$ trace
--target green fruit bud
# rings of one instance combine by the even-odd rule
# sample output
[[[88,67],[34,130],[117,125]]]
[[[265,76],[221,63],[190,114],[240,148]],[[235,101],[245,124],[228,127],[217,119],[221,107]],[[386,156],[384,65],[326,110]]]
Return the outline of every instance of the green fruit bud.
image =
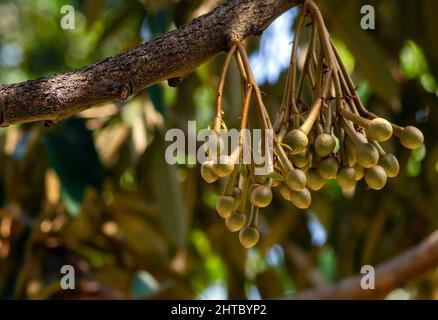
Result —
[[[292,161],[294,165],[298,168],[302,168],[304,167],[308,164],[310,159],[309,151],[307,148],[301,152],[297,154],[292,156]]]
[[[385,170],[381,167],[377,165],[371,168],[369,168],[365,169],[365,173],[364,177],[367,184],[371,189],[377,190],[381,190],[385,185],[387,180],[387,176]]]
[[[357,163],[356,153],[354,151],[354,153],[347,149],[346,156],[347,154],[347,162],[349,167],[354,167]]]
[[[277,186],[281,185],[281,181],[279,180],[272,180],[271,183],[271,187],[279,187]]]
[[[250,194],[250,200],[252,204],[258,207],[263,208],[268,206],[272,200],[272,192],[270,188],[263,185],[257,185],[257,186],[253,188]]]
[[[356,155],[358,164],[365,168],[370,168],[375,166],[378,162],[379,158],[379,154],[377,149],[372,145],[368,143],[363,143],[358,146],[356,150]]]
[[[347,190],[351,188],[355,185],[356,181],[356,173],[354,168],[349,167],[345,167],[340,169],[336,178],[338,184],[343,190]]]
[[[205,148],[210,157],[218,157],[221,153],[221,152],[224,148],[224,142],[221,136],[212,131],[208,136],[206,141],[204,145]]]
[[[309,161],[309,163],[304,167],[300,169],[305,173],[312,167],[312,161]]]
[[[301,170],[299,169],[292,169],[286,173],[285,180],[285,182],[290,189],[299,191],[305,188],[307,181],[305,173]]]
[[[255,183],[258,184],[263,184],[267,183],[267,182],[269,178],[268,176],[264,175],[259,175],[255,176]]]
[[[392,135],[393,131],[393,130],[392,126],[390,122],[384,119],[380,118],[376,118],[372,120],[371,120],[369,125],[366,129],[367,136],[372,139],[378,141],[386,141],[390,139]]]
[[[316,152],[319,156],[324,157],[331,155],[334,150],[336,145],[336,141],[332,135],[325,133],[321,133],[323,134],[319,134],[315,140],[315,142],[314,147]]]
[[[302,152],[307,146],[309,141],[307,136],[302,130],[298,129],[294,129],[288,133],[285,137],[285,138],[284,142],[290,146],[292,150],[292,154],[298,154]]]
[[[235,209],[237,205],[237,203],[236,199],[231,196],[220,196],[217,198],[216,207],[217,211],[222,218],[226,218],[230,216],[233,212]]]
[[[212,183],[216,181],[219,178],[212,168],[213,164],[213,161],[205,161],[201,166],[201,175],[204,180],[208,183]]]
[[[323,178],[328,179],[334,179],[336,176],[338,171],[339,165],[337,161],[334,157],[326,157],[328,158],[321,159],[318,164],[317,169],[319,173]]]
[[[234,169],[234,165],[231,160],[229,156],[225,155],[224,155],[219,158],[219,161],[218,161],[214,163],[212,168],[215,174],[219,177],[226,177],[230,175],[233,171]]]
[[[298,208],[301,209],[305,209],[309,207],[311,203],[311,195],[308,189],[306,187],[305,189],[298,191],[291,191],[291,200],[294,205]]]
[[[257,229],[253,227],[244,227],[244,228],[240,230],[239,236],[239,240],[242,245],[244,248],[248,249],[254,246],[258,243],[260,236],[260,235]]]
[[[284,199],[288,201],[291,201],[291,191],[287,185],[283,183],[279,186],[280,195],[281,194]]]
[[[234,232],[238,231],[242,229],[246,223],[246,215],[242,213],[238,212],[233,212],[230,216],[226,218],[225,223],[230,232]]]
[[[400,168],[399,163],[397,159],[394,155],[390,154],[385,154],[379,161],[379,165],[384,169],[388,177],[393,178],[391,177],[396,177],[399,173]]]
[[[311,168],[307,173],[307,187],[311,189],[312,190],[317,191],[321,189],[324,185],[326,180],[321,176],[316,168]]]
[[[233,187],[232,193],[232,197],[236,199],[237,201],[241,199],[242,195],[242,190],[238,187],[234,186],[236,187]]]
[[[357,164],[358,165],[354,166],[355,172],[355,180],[358,181],[362,179],[364,175],[364,171],[365,169],[361,166]]]
[[[406,126],[402,131],[400,137],[400,141],[403,146],[409,149],[415,149],[421,147],[422,144],[423,146],[424,141],[424,137],[421,131],[415,127],[411,126]]]
[[[248,194],[251,195],[253,191],[256,187],[262,186],[263,185],[256,183],[254,183],[250,185],[248,190]]]

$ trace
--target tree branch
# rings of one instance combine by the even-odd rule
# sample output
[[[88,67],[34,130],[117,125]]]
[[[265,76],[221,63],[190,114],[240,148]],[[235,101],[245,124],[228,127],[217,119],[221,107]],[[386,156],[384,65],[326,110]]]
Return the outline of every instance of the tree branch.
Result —
[[[328,299],[332,300],[347,299],[375,299],[382,298],[390,292],[431,269],[438,266],[438,229],[419,244],[387,262],[376,267],[375,272],[375,289],[364,290],[360,286],[362,275],[356,275],[345,279],[334,285],[327,285],[304,291],[294,296],[285,297],[285,299],[310,300],[311,299],[317,300]]]
[[[181,27],[161,37],[116,56],[71,72],[16,84],[0,86],[0,125],[4,126],[19,123],[43,120],[51,120],[56,121],[96,105],[113,100],[125,100],[131,95],[153,84],[166,80],[184,77],[200,65],[229,47],[230,40],[242,40],[265,29],[276,17],[299,3],[301,0],[232,0],[225,4]]]

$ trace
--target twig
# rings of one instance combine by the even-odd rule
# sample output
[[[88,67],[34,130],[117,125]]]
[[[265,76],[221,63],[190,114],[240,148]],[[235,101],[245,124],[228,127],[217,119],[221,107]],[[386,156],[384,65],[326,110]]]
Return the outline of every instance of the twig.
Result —
[[[393,290],[402,286],[409,281],[438,266],[438,229],[419,244],[407,250],[403,253],[388,261],[381,264],[375,268],[375,289],[364,290],[361,286],[361,280],[363,276],[360,274],[346,278],[336,284],[323,286],[304,291],[294,296],[283,297],[286,299],[294,299],[305,300],[316,299],[320,300],[325,299],[375,299],[382,298]]]
[[[214,123],[214,132],[219,133],[221,125],[222,117],[222,101],[223,89],[225,82],[226,75],[232,58],[234,53],[236,49],[236,45],[233,45],[226,55],[224,63],[222,67],[222,68],[219,80],[217,92],[216,107],[216,113]]]
[[[16,84],[0,86],[0,125],[5,126],[18,123],[46,120],[57,121],[94,106],[114,100],[125,99],[149,86],[169,79],[184,78],[196,68],[230,46],[229,41],[242,41],[250,35],[265,29],[280,14],[299,4],[300,0],[232,0],[218,7],[209,13],[163,36],[141,45],[119,55],[71,72]]]
[[[267,117],[267,113],[265,105],[264,105],[260,89],[253,75],[245,49],[241,43],[236,43],[239,54],[242,60],[243,65],[248,79],[249,84],[251,85],[255,93],[256,97],[257,105],[260,117],[261,117],[262,125],[263,129],[273,128],[270,122],[269,117]]]

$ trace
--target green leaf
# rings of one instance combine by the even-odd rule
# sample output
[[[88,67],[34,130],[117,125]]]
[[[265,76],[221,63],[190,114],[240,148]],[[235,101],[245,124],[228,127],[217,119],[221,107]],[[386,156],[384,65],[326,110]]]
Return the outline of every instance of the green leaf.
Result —
[[[74,118],[70,118],[57,127],[44,132],[44,142],[47,152],[50,165],[55,171],[59,177],[62,184],[62,197],[68,211],[73,216],[77,215],[83,199],[86,187],[90,186],[100,191],[102,186],[103,178],[103,170],[96,151],[91,133],[86,127],[83,119]]]
[[[158,213],[161,220],[161,223],[168,236],[176,247],[183,248],[186,246],[188,233],[188,216],[186,204],[183,198],[183,193],[182,186],[179,180],[178,167],[167,164],[165,158],[165,145],[164,138],[161,132],[157,132],[155,139],[148,151],[151,158],[150,171],[152,180],[151,183],[156,199],[158,209]]]
[[[326,279],[332,282],[336,279],[337,267],[337,258],[333,249],[329,247],[324,247],[320,252],[318,259],[319,269]]]

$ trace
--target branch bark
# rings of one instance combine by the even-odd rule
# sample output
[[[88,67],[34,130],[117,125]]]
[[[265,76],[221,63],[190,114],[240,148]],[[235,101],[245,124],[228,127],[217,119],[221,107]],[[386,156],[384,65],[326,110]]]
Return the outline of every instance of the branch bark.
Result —
[[[377,299],[382,298],[390,292],[427,271],[438,266],[438,229],[419,244],[391,260],[376,267],[375,272],[375,289],[364,290],[360,286],[362,275],[356,275],[345,279],[334,285],[326,285],[301,292],[298,295],[285,297],[285,299],[306,300],[327,300],[356,299]]]
[[[250,35],[262,32],[278,15],[299,4],[300,0],[233,0],[216,8],[210,12],[175,30],[161,37],[113,57],[71,72],[16,84],[0,86],[0,125],[4,126],[19,123],[43,120],[57,121],[93,106],[113,100],[124,100],[133,94],[153,84],[166,80],[184,77],[200,65],[229,47],[230,40],[243,40]]]

